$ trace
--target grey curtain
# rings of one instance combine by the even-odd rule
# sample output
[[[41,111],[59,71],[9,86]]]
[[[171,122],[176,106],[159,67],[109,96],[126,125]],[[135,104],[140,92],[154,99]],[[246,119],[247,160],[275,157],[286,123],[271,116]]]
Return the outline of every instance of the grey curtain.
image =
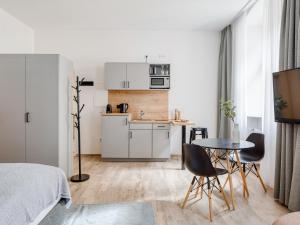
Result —
[[[219,102],[221,99],[226,100],[232,99],[232,42],[232,34],[231,25],[225,27],[221,32],[221,40],[219,57],[218,74],[218,108],[217,106],[218,111],[217,126],[218,137],[225,138],[230,138],[230,121],[226,118],[225,118],[221,112],[220,106]]]
[[[292,211],[300,211],[300,125],[284,124],[278,123],[277,129],[276,160],[275,182],[274,189],[274,197],[279,200],[279,202],[287,206]],[[283,70],[300,67],[300,23],[299,19],[300,17],[300,0],[284,0],[283,5],[280,41],[280,69]]]

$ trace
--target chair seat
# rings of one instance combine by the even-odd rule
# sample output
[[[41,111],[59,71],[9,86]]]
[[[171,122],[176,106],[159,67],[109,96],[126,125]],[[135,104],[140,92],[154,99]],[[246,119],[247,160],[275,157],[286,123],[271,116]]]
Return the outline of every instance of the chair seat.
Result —
[[[225,169],[219,168],[215,168],[217,176],[218,175],[223,175],[228,173],[229,172]]]
[[[203,131],[207,130],[207,128],[197,127],[192,127],[191,129],[195,131]]]
[[[240,152],[239,154],[238,152],[239,158],[241,163],[244,164],[258,162],[261,160],[261,157],[255,155],[251,155],[249,154],[244,152]],[[233,153],[230,158],[230,161],[232,161],[236,162],[235,158],[233,157]]]
[[[212,177],[226,174],[229,172],[225,169],[219,168],[214,168],[216,172],[217,173],[211,174],[202,173],[200,174],[201,173],[196,173],[196,171],[194,171],[195,174],[199,176],[206,177]]]

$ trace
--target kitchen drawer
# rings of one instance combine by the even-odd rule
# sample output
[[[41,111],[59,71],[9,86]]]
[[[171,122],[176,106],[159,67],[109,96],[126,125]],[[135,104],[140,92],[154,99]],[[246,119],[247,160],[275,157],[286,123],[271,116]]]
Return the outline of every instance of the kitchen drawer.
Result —
[[[153,129],[158,130],[169,130],[170,128],[170,124],[163,123],[161,124],[153,124]]]
[[[141,123],[143,124],[139,123],[138,124],[134,123],[130,123],[130,127],[129,127],[130,129],[139,130],[150,130],[148,129],[152,130],[152,123]]]

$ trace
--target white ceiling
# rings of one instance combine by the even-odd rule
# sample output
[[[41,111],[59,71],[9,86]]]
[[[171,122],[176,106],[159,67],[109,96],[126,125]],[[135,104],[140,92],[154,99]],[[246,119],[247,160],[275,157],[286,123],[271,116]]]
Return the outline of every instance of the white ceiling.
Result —
[[[219,30],[226,26],[238,12],[249,0],[0,0],[0,7],[21,21],[35,29],[131,29],[182,29],[186,30],[205,29]]]

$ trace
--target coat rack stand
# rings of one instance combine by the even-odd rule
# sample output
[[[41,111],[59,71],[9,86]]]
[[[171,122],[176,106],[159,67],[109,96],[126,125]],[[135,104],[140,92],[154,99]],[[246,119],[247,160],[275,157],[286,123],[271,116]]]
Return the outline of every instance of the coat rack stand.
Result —
[[[84,78],[80,81],[79,82],[79,78],[77,75],[76,82],[76,87],[72,86],[72,88],[76,90],[76,96],[73,96],[73,100],[77,103],[77,112],[76,114],[72,114],[76,119],[74,126],[77,130],[78,136],[77,134],[78,140],[78,167],[79,171],[78,174],[71,177],[71,181],[74,182],[82,182],[88,180],[90,176],[87,174],[82,174],[81,171],[81,145],[80,126],[80,114],[84,107],[84,103],[80,108],[80,92],[81,90],[79,88],[82,83],[83,83],[85,78]]]

